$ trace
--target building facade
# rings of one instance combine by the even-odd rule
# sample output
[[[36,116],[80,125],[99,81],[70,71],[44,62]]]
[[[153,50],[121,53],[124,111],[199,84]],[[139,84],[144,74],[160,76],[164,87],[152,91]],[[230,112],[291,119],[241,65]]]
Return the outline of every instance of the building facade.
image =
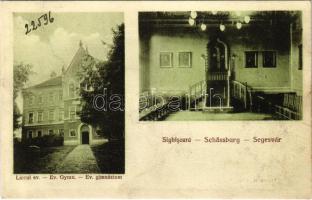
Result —
[[[80,81],[81,78],[78,74],[82,69],[84,61],[91,57],[80,41],[79,49],[78,49],[67,69],[62,69],[62,74],[51,78],[41,83],[30,87],[23,90],[23,116],[22,139],[28,139],[37,137],[41,137],[45,135],[55,135],[64,136],[64,145],[91,144],[101,142],[104,140],[91,125],[85,124],[81,122],[79,117],[77,114],[81,108],[81,98],[79,95],[79,91],[81,86]]]

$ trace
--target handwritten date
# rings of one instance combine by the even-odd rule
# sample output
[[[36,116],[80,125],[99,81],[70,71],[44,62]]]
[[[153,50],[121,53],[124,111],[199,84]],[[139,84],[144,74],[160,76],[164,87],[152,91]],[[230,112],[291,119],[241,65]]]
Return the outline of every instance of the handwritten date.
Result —
[[[49,23],[53,23],[54,19],[51,15],[51,14],[50,10],[48,13],[44,14],[37,19],[37,21],[31,21],[30,24],[25,24],[25,28],[26,30],[25,34],[27,35],[28,34],[32,31],[37,30],[37,28],[42,26],[43,25],[48,25]]]

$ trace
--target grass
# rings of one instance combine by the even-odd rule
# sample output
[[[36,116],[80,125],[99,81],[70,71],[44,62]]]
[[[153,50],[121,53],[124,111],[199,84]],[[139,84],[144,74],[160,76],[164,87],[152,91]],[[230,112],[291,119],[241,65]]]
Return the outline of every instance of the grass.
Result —
[[[102,173],[113,174],[111,173],[117,174],[121,174],[125,173],[125,153],[124,142],[118,141],[111,142],[113,141],[105,143],[104,144],[91,146],[91,148],[96,159],[98,165]]]
[[[74,146],[70,146],[48,147],[43,147],[39,149],[41,150],[35,151],[30,151],[25,148],[20,146],[16,146],[15,148],[14,146],[14,173],[18,174],[27,173],[39,173],[43,174],[48,173],[55,173],[56,171],[57,165],[76,147]]]

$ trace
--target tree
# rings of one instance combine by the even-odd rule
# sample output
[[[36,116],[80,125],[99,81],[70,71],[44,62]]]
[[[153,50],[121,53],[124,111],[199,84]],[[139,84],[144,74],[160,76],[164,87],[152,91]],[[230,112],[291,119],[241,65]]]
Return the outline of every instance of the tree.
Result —
[[[32,66],[28,64],[25,64],[22,63],[18,64],[14,64],[13,69],[13,77],[14,81],[13,86],[13,126],[14,130],[15,130],[20,127],[19,119],[22,115],[17,105],[16,100],[23,87],[24,87],[26,82],[29,80],[29,76],[32,72],[31,70]]]
[[[82,83],[86,86],[81,88],[80,93],[83,99],[82,108],[79,114],[82,122],[88,123],[98,128],[103,135],[110,139],[123,139],[124,135],[124,77],[124,59],[124,25],[120,24],[115,30],[113,28],[113,43],[110,47],[107,61],[96,63],[89,54],[84,60],[83,67],[83,72],[81,76],[83,80]]]

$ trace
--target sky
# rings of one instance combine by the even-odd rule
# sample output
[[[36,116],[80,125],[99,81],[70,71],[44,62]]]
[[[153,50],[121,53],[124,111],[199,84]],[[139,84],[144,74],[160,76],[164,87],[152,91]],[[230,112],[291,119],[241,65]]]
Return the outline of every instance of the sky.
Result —
[[[81,40],[84,47],[87,47],[90,54],[95,57],[101,60],[105,60],[108,52],[108,46],[103,46],[102,41],[112,45],[112,29],[123,22],[123,13],[55,13],[51,12],[51,15],[54,19],[53,23],[49,23],[48,25],[43,25],[32,31],[26,35],[26,31],[25,24],[29,24],[32,20],[37,21],[39,17],[46,13],[14,13],[14,63],[18,63],[31,64],[35,73],[31,76],[27,86],[33,85],[49,79],[51,72],[55,71],[59,76],[64,65],[66,69],[79,47],[79,41]]]

